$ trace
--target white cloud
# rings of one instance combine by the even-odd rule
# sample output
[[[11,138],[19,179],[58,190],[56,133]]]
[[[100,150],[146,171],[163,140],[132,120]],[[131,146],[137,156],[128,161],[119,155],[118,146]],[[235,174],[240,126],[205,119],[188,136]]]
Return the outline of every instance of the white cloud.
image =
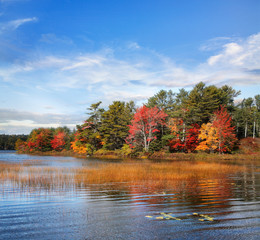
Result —
[[[135,42],[131,42],[126,46],[130,49],[135,49],[133,50],[140,49],[141,48],[139,44]]]
[[[255,69],[255,68],[259,69],[260,67],[260,33],[253,35],[243,41],[241,40],[239,43],[233,42],[226,44],[223,46],[223,50],[218,54],[214,56],[210,57],[208,61],[209,65],[218,65],[218,67],[222,68],[226,68],[235,67],[239,69],[240,68]]]
[[[77,53],[68,56],[46,55],[42,54],[26,60],[0,66],[0,81],[3,85],[18,89],[33,89],[33,93],[26,91],[22,99],[29,98],[32,94],[42,94],[35,102],[28,100],[29,106],[39,110],[39,102],[43,107],[42,111],[49,111],[56,112],[67,104],[82,109],[83,116],[47,113],[43,114],[4,109],[0,110],[1,120],[0,131],[11,132],[29,131],[33,128],[41,126],[73,126],[80,123],[85,117],[83,107],[76,103],[83,102],[87,105],[100,100],[103,101],[103,107],[107,106],[114,100],[121,100],[125,101],[136,100],[138,105],[161,89],[173,88],[190,87],[201,81],[211,84],[222,85],[227,84],[233,87],[243,85],[258,87],[260,83],[260,32],[245,39],[222,39],[222,45],[217,46],[219,50],[195,68],[188,69],[175,63],[173,59],[144,48],[138,48],[134,43],[132,47],[126,46],[124,50],[107,48],[91,53]],[[64,103],[64,99],[58,98],[64,94],[68,102]],[[60,105],[53,105],[56,100]],[[48,101],[44,101],[44,95]],[[208,42],[208,51],[210,47]],[[48,98],[52,96],[53,100]],[[75,109],[70,111],[74,113]]]
[[[38,124],[34,122],[29,120],[19,121],[13,120],[11,120],[5,123],[0,123],[0,133],[11,134],[29,134],[33,129],[42,127],[45,128],[53,128],[61,127],[66,126],[58,123],[52,123],[46,124],[44,123]],[[67,127],[71,129],[71,130],[75,128],[76,125],[74,124],[66,124]]]
[[[191,86],[201,81],[213,84],[221,84],[226,83],[230,85],[237,84],[254,84],[260,82],[260,77],[257,72],[260,68],[260,33],[246,39],[228,43],[223,45],[221,50],[217,54],[210,57],[203,63],[193,69],[186,69],[176,64],[168,57],[160,55],[153,51],[143,51],[141,56],[139,49],[137,56],[133,51],[131,57],[118,57],[116,50],[108,49],[103,49],[95,53],[76,54],[68,57],[46,56],[42,57],[4,68],[0,68],[0,77],[5,81],[17,83],[27,81],[35,81],[35,74],[40,79],[37,83],[38,88],[59,90],[68,89],[86,89],[86,91],[98,91],[102,95],[108,96],[107,89],[110,88],[110,94],[114,96],[116,92],[127,91],[130,95],[140,97],[138,91],[144,86],[148,92],[156,91],[156,88],[173,87],[180,87]],[[142,92],[143,96],[147,96],[146,92]],[[125,97],[120,93],[117,97]],[[132,83],[139,82],[139,85]]]
[[[159,85],[171,87],[176,87],[195,84],[197,82],[203,80],[214,83],[228,79],[231,81],[245,83],[239,75],[247,77],[250,84],[250,79],[254,82],[259,77],[250,72],[255,69],[260,69],[260,33],[252,36],[240,43],[233,42],[223,45],[222,49],[219,53],[208,58],[206,62],[201,64],[192,70],[188,70],[175,64],[171,59],[152,52],[146,53],[140,58],[140,54],[135,58],[127,59],[116,57],[116,51],[109,49],[104,49],[95,53],[89,53],[67,57],[47,56],[20,64],[8,68],[0,69],[0,76],[7,81],[12,81],[12,78],[17,80],[17,73],[35,72],[45,70],[48,74],[50,78],[51,86],[55,88],[88,88],[94,84],[107,84],[120,87],[134,80],[142,81],[143,85],[152,86]]]
[[[53,114],[49,113],[41,114],[33,112],[21,111],[10,109],[0,109],[1,120],[0,125],[0,132],[6,132],[11,134],[18,133],[29,133],[32,129],[42,127],[55,127],[66,126],[72,129],[75,128],[76,124],[81,124],[86,116],[75,115],[57,114]],[[53,106],[46,106],[49,110]]]
[[[29,22],[36,22],[38,19],[35,17],[31,18],[28,18],[13,20],[5,23],[1,23],[0,26],[0,34],[6,31],[11,31],[15,30],[22,25]]]
[[[124,54],[118,53],[118,49],[105,48],[93,53],[79,53],[68,56],[43,56],[4,67],[0,67],[0,79],[9,83],[25,85],[36,85],[37,89],[41,89],[57,91],[63,91],[79,89],[85,89],[88,94],[108,102],[114,99],[134,99],[139,100],[144,99],[152,95],[161,88],[188,87],[202,81],[212,84],[247,85],[260,83],[260,77],[259,73],[260,65],[260,32],[245,39],[221,39],[223,44],[220,50],[195,68],[188,69],[178,65],[171,58],[143,48],[138,48],[138,44],[132,43],[138,50],[131,49],[127,52],[128,46],[124,50]]]

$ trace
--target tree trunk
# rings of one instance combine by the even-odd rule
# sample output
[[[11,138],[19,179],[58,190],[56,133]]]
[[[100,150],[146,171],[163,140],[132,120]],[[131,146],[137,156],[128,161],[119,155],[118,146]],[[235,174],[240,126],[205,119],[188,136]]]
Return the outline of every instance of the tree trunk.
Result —
[[[247,136],[247,123],[246,121],[245,132],[245,139]]]
[[[254,119],[253,130],[253,138],[255,138],[255,121]]]

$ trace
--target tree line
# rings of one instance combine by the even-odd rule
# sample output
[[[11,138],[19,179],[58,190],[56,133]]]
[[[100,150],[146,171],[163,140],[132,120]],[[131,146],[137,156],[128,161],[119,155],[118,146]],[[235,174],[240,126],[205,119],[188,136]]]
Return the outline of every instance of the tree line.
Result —
[[[24,141],[26,141],[28,137],[28,135],[12,135],[0,134],[0,150],[14,150],[15,148],[15,144],[18,139],[20,139]]]
[[[68,128],[46,129],[42,128],[33,130],[29,136],[28,141],[19,141],[16,148],[21,151],[48,151],[52,150],[59,151],[71,149],[76,153],[87,154],[92,154],[96,151],[101,150],[115,150],[120,149],[128,153],[138,151],[155,152],[153,151],[187,152],[203,151],[210,152],[232,152],[238,139],[249,137],[260,137],[260,95],[244,99],[235,105],[234,101],[235,97],[239,96],[240,92],[227,85],[220,87],[212,85],[207,86],[201,82],[196,85],[190,92],[182,88],[176,93],[169,91],[161,90],[153,96],[148,99],[146,104],[138,108],[133,101],[126,102],[120,101],[115,101],[109,105],[107,109],[102,108],[102,102],[100,101],[91,105],[87,110],[88,117],[83,124],[76,126],[75,132],[70,132]]]

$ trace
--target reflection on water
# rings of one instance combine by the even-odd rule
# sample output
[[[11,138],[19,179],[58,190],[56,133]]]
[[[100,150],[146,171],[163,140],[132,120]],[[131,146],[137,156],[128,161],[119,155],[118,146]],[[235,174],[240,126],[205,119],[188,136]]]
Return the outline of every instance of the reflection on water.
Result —
[[[259,221],[260,213],[259,198],[260,176],[255,167],[251,166],[245,171],[235,174],[224,174],[219,177],[194,178],[172,184],[168,181],[164,183],[157,184],[150,182],[132,184],[128,182],[96,184],[63,184],[63,182],[54,185],[24,184],[10,180],[1,182],[0,191],[0,239],[211,239],[259,239],[260,229]],[[48,157],[49,167],[54,162],[60,162],[55,165],[61,167],[69,162],[71,166],[77,166],[81,162],[81,166],[90,165],[90,161],[75,159],[75,165],[72,159]],[[23,155],[6,155],[10,162],[20,162],[37,159],[41,164],[47,157],[28,158]],[[0,153],[0,158],[3,162],[3,158]]]

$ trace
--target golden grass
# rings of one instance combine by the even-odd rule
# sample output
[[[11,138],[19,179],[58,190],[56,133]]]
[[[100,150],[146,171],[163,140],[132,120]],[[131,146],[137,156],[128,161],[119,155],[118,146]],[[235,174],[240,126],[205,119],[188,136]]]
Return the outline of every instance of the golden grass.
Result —
[[[142,162],[136,162],[131,161],[127,162],[94,164],[92,166],[69,170],[65,168],[23,166],[16,164],[10,164],[0,163],[0,182],[11,181],[22,186],[36,186],[49,188],[70,185],[84,185],[93,184],[116,183],[121,183],[161,185],[166,183],[177,184],[181,182],[203,179],[219,178],[224,175],[239,172],[246,171],[245,167],[219,163],[197,162],[167,162],[153,163],[148,161]]]
[[[31,186],[46,187],[59,186],[72,183],[72,173],[65,171],[61,169],[49,167],[26,167],[27,165],[12,164],[4,163],[0,163],[0,182],[10,181],[21,186]]]
[[[245,168],[240,166],[234,166],[226,164],[212,163],[204,163],[198,162],[194,163],[186,162],[160,163],[152,163],[148,162],[144,163],[127,163],[116,163],[100,164],[95,168],[84,168],[76,170],[75,179],[76,182],[91,183],[123,182],[127,182],[154,181],[177,181],[190,179],[195,178],[215,177],[223,174],[232,173],[245,170]]]

